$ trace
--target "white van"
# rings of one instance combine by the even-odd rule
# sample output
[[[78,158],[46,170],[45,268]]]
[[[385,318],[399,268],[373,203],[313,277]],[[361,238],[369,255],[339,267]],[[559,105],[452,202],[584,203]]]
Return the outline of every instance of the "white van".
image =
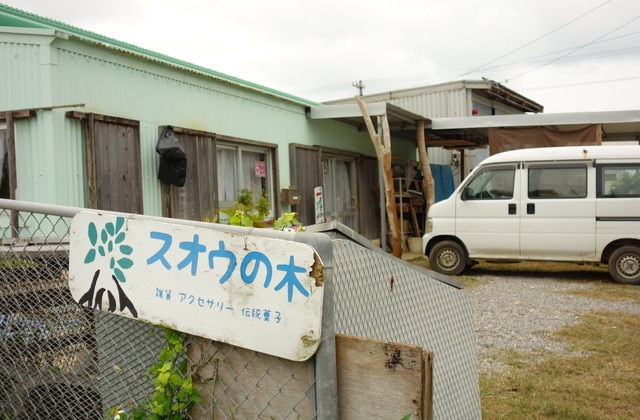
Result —
[[[534,260],[608,264],[611,275],[616,282],[640,285],[640,146],[580,146],[523,149],[499,153],[484,160],[465,179],[449,198],[435,204],[429,210],[422,246],[433,270],[455,276],[476,262],[472,259],[506,260]]]

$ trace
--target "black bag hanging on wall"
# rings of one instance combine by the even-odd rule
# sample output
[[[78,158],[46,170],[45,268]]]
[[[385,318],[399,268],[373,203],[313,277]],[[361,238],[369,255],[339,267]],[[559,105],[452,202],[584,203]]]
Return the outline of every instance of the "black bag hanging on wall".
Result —
[[[185,185],[186,179],[186,171],[187,161],[185,153],[174,134],[172,126],[167,126],[162,132],[158,140],[156,147],[156,151],[160,156],[160,162],[158,172],[158,177],[161,181],[181,187]]]

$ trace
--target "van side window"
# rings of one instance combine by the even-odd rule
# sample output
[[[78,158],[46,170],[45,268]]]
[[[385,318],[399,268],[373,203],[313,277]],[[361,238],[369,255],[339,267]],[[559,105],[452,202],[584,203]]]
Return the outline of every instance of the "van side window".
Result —
[[[515,167],[501,167],[499,168],[487,168],[480,171],[475,175],[464,189],[463,196],[464,200],[482,200],[509,199],[513,198],[514,181],[515,171]]]
[[[587,195],[587,168],[584,166],[574,166],[570,167],[562,166],[554,166],[552,167],[530,167],[528,171],[528,197],[544,199],[553,198],[585,198]]]
[[[610,198],[623,197],[640,197],[640,164],[605,164],[597,166],[597,196]]]

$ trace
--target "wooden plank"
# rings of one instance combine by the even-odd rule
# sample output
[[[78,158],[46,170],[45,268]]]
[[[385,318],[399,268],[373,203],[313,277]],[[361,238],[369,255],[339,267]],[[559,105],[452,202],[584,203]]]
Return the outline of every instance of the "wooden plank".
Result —
[[[310,225],[315,223],[315,214],[314,187],[322,185],[322,171],[320,151],[317,147],[311,147],[294,144],[291,144],[289,148],[291,158],[291,174],[292,184],[299,188],[300,194],[299,203],[294,210],[298,213],[298,218],[303,225]]]
[[[166,189],[170,206],[170,217],[191,220],[201,221],[207,218],[212,219],[216,214],[217,205],[215,195],[217,190],[216,163],[215,135],[197,135],[190,133],[174,132],[185,153],[187,161],[186,180],[184,187],[178,187],[170,184]]]
[[[424,350],[420,346],[341,335],[336,335],[336,352],[338,379],[338,396],[340,419],[360,419],[367,418],[400,419],[410,413],[412,419],[432,419],[432,353]]]
[[[377,239],[381,238],[380,208],[379,191],[377,197],[374,193],[374,188],[379,186],[378,162],[375,158],[363,156],[357,159],[358,171],[357,169],[358,185],[358,219],[359,233],[369,239]]]
[[[97,196],[97,208],[130,213],[143,214],[142,191],[142,179],[140,163],[140,144],[139,127],[132,124],[130,120],[125,120],[126,124],[120,124],[121,119],[94,115],[93,138],[95,145],[95,161]]]

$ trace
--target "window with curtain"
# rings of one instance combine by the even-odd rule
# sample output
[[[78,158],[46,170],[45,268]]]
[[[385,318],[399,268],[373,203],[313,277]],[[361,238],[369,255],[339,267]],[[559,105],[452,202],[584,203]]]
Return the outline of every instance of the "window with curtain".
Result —
[[[322,160],[323,168],[323,179],[325,213],[328,220],[335,220],[357,231],[358,229],[358,220],[357,185],[355,161],[353,157],[327,156]]]
[[[217,146],[218,182],[219,206],[224,209],[234,205],[240,190],[248,189],[253,192],[253,196],[256,200],[262,193],[266,194],[270,202],[271,211],[270,216],[274,214],[275,201],[273,195],[273,154],[272,149],[253,145],[237,145],[219,142]],[[225,215],[221,214],[221,222],[225,223]]]

